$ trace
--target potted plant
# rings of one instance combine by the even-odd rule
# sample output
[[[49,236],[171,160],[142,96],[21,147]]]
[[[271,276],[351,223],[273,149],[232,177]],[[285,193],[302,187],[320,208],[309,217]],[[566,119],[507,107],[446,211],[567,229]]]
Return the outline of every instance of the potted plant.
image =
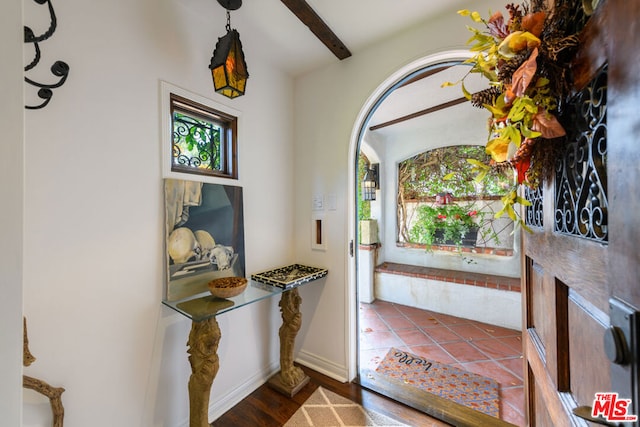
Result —
[[[411,241],[429,246],[436,244],[463,246],[475,246],[478,232],[478,222],[482,220],[483,213],[454,203],[447,204],[421,205],[416,211],[417,219],[414,225],[409,232]]]

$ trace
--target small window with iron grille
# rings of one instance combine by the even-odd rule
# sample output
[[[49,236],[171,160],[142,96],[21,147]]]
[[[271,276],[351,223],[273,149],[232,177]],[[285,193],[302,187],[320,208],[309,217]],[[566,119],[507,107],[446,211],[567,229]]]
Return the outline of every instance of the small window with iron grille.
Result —
[[[237,118],[209,107],[171,93],[170,97],[171,129],[171,150],[172,154],[171,171],[185,173],[237,179]]]

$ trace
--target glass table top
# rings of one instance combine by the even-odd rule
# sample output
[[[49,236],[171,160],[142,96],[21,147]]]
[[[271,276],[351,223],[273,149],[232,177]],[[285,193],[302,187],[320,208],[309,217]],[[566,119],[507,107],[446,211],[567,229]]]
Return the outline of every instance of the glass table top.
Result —
[[[236,309],[258,301],[278,295],[295,288],[304,285],[304,284],[286,289],[249,280],[249,284],[243,293],[235,297],[227,298],[218,298],[213,296],[208,292],[204,292],[181,300],[173,301],[162,300],[163,304],[171,308],[192,320],[198,322]]]

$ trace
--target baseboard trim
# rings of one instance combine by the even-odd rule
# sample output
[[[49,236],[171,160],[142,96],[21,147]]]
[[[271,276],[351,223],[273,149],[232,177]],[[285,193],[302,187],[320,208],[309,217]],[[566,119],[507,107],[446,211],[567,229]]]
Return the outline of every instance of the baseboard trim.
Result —
[[[327,359],[304,350],[301,350],[295,360],[298,363],[315,371],[323,374],[333,379],[344,383],[349,381],[348,378],[348,369],[345,365],[340,365]]]
[[[257,389],[264,384],[275,374],[280,370],[279,362],[275,362],[260,371],[232,390],[225,394],[217,396],[215,400],[210,401],[208,412],[210,422],[217,419],[240,402]],[[342,382],[347,382],[348,371],[346,367],[335,363],[329,360],[305,351],[301,349],[295,362],[327,376],[335,380]],[[189,427],[189,421],[188,419],[181,423],[179,427]]]
[[[210,403],[209,408],[209,419],[214,420],[218,418],[230,409],[236,405],[261,386],[267,382],[269,378],[275,374],[280,368],[278,362],[275,362],[260,371],[232,390]]]
[[[210,422],[217,419],[244,399],[250,394],[267,382],[269,378],[275,374],[280,369],[278,361],[264,368],[241,384],[225,394],[217,396],[218,398],[209,402],[208,415]],[[180,427],[188,427],[190,423],[189,418],[180,424]]]

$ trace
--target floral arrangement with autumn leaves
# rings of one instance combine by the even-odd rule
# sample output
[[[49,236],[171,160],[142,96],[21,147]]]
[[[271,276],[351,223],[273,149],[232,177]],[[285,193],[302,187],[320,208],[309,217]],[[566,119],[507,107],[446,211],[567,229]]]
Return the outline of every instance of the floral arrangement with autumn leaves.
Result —
[[[491,115],[488,123],[489,135],[485,151],[492,157],[489,165],[476,160],[468,160],[478,172],[476,180],[481,181],[492,167],[503,167],[509,164],[516,172],[513,186],[502,199],[503,207],[495,216],[506,214],[520,225],[526,226],[514,208],[516,204],[531,205],[526,199],[518,195],[518,188],[522,184],[535,188],[539,185],[541,178],[552,173],[565,130],[557,118],[557,113],[570,93],[571,82],[570,63],[579,42],[577,35],[584,25],[586,18],[577,0],[556,1],[553,10],[546,10],[545,0],[531,0],[530,4],[526,2],[518,5],[512,3],[505,5],[509,15],[506,19],[501,12],[495,12],[486,21],[479,13],[466,10],[457,11],[459,15],[471,17],[472,22],[485,25],[484,31],[468,26],[473,35],[469,40],[473,56],[465,62],[472,65],[469,73],[480,73],[489,80],[489,88],[472,94],[465,88],[464,78],[457,82],[445,82],[443,86],[461,84],[462,90],[473,106],[487,109]]]

